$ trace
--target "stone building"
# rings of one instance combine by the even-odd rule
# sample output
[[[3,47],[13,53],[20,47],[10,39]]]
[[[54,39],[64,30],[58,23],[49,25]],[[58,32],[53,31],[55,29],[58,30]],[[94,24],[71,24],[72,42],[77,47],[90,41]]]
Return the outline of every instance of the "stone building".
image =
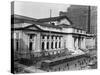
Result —
[[[12,37],[11,36],[12,41],[12,45],[14,52],[15,52],[19,53],[25,57],[27,57],[31,54],[30,53],[35,57],[39,57],[43,55],[44,54],[45,56],[59,54],[63,52],[69,51],[73,53],[71,54],[83,54],[87,51],[86,44],[86,37],[89,37],[87,36],[91,34],[89,34],[87,35],[85,30],[82,29],[76,26],[74,26],[72,21],[66,16],[61,16],[48,18],[38,19],[31,18],[19,15],[12,15],[11,19],[12,19],[11,33]]]

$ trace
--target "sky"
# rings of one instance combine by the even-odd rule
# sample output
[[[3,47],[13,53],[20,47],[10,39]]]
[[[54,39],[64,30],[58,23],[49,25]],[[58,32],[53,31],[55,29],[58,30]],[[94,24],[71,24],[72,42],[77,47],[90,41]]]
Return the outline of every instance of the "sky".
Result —
[[[51,11],[51,15],[52,17],[59,16],[59,11],[67,11],[68,7],[70,7],[70,5],[66,4],[62,4],[48,3],[44,3],[34,2],[30,2],[26,1],[28,2],[22,1],[15,1],[14,6],[14,14],[16,14],[30,17],[39,19],[40,18],[45,18],[50,17],[50,9]]]

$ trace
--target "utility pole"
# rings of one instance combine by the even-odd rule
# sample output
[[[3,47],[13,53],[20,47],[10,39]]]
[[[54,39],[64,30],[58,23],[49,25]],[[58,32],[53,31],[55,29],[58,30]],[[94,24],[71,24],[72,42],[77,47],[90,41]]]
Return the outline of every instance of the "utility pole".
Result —
[[[50,8],[50,25],[51,23],[51,22],[52,10]]]

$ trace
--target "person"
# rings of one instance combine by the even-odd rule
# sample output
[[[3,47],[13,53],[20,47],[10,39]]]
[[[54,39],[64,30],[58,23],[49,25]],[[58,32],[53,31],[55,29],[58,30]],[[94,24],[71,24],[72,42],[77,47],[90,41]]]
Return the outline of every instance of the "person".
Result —
[[[69,64],[67,63],[68,71],[69,69]]]
[[[75,69],[77,66],[77,64],[75,64]]]

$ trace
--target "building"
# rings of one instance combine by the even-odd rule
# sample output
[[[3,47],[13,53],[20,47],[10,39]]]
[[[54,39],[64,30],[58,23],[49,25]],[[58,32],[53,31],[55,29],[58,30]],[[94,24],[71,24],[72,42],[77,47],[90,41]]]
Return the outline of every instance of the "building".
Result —
[[[60,15],[67,15],[73,23],[74,25],[83,29],[87,31],[88,31],[88,21],[89,23],[88,18],[88,9],[89,11],[88,6],[80,5],[72,5],[68,8],[67,12],[60,12]]]
[[[86,45],[88,49],[90,49],[94,47],[95,51],[97,48],[96,49],[97,39],[97,7],[95,6],[91,6],[77,5],[71,5],[68,9],[68,11],[66,12],[62,12],[61,10],[60,15],[64,16],[65,15],[66,16],[67,14],[68,19],[69,17],[72,22],[73,22],[74,26],[76,26],[80,28],[85,30],[87,33],[88,34],[89,33],[90,34],[94,34],[90,37],[87,37],[86,40],[87,40],[86,43],[88,45]]]
[[[11,33],[12,37],[11,36],[12,42],[12,46],[15,53],[19,53],[21,56],[22,57],[26,58],[31,55],[35,57],[41,57],[42,55],[46,56],[51,55],[61,54],[60,53],[64,52],[66,53],[68,51],[73,53],[71,54],[77,54],[75,55],[81,54],[85,54],[83,53],[87,51],[86,44],[86,39],[90,34],[87,35],[86,31],[85,30],[73,25],[73,22],[66,16],[61,16],[48,18],[38,19],[31,18],[19,15],[12,15]]]
[[[97,34],[97,7],[95,6],[91,6],[77,5],[71,5],[68,9],[68,11],[66,12],[62,12],[61,10],[60,15],[67,15],[74,24],[75,25],[79,26],[79,27],[84,29],[90,33],[95,34]]]

